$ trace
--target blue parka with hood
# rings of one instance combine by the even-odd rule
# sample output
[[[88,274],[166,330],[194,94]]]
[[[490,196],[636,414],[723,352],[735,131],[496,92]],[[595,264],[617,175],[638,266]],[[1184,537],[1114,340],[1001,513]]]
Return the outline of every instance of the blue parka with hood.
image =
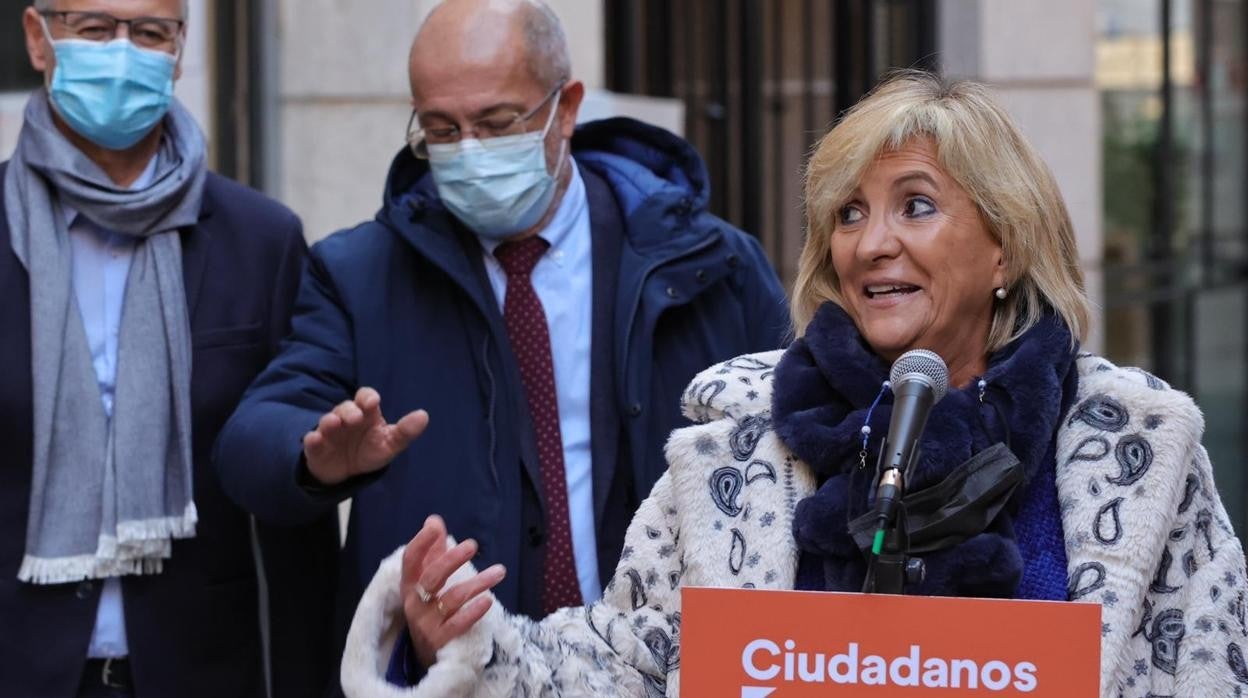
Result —
[[[440,203],[426,163],[404,149],[393,162],[382,208],[376,219],[334,234],[312,248],[300,291],[291,333],[276,358],[251,387],[217,442],[217,463],[226,492],[262,520],[293,523],[311,520],[348,496],[353,498],[339,584],[340,640],[361,593],[383,558],[412,537],[429,514],[440,513],[455,536],[479,541],[478,567],[503,562],[510,572],[495,592],[509,610],[540,616],[540,572],[544,541],[537,457],[522,386],[498,305],[485,276],[480,244]],[[586,186],[593,236],[594,292],[591,382],[592,473],[599,567],[604,584],[617,566],[627,522],[666,467],[662,448],[670,431],[685,423],[679,412],[681,390],[704,367],[737,355],[781,347],[789,328],[784,292],[756,240],[707,212],[708,180],[705,166],[690,145],[670,133],[629,119],[613,119],[580,126],[572,141],[572,152]],[[322,415],[365,385],[379,390],[384,415],[391,421],[416,408],[427,409],[432,421],[424,434],[380,473],[326,489],[316,487],[303,464],[301,440]]]

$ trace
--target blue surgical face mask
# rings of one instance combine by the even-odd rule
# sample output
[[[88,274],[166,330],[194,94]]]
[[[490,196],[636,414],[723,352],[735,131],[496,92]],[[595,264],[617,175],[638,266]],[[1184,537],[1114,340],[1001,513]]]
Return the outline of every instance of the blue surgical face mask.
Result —
[[[555,172],[548,171],[545,140],[557,110],[555,105],[542,131],[490,139],[485,143],[477,139],[464,139],[456,143],[428,145],[428,159],[441,200],[461,222],[483,239],[497,241],[505,240],[534,226],[548,209],[556,192],[558,175],[564,159],[566,140],[561,146]],[[558,104],[557,94],[553,104]]]
[[[173,92],[174,73],[178,58],[165,52],[140,48],[124,38],[103,42],[74,39],[51,40],[45,23],[44,31],[54,47],[56,63],[48,89],[51,102],[57,113],[75,132],[96,144],[112,150],[124,150],[134,145],[152,130],[167,113]]]

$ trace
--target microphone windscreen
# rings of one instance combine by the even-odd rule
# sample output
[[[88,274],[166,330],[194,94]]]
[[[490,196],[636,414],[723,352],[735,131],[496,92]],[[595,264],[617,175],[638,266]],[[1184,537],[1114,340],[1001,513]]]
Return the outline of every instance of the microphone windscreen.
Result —
[[[893,363],[890,373],[890,381],[893,386],[897,386],[908,376],[915,374],[926,377],[933,390],[934,402],[939,402],[945,395],[948,389],[949,373],[945,363],[940,356],[931,351],[923,349],[917,349],[906,352]]]

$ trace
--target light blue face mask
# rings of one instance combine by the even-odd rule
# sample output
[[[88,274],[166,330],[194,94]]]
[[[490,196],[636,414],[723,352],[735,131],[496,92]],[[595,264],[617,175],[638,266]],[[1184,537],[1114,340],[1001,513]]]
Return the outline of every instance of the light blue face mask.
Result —
[[[549,172],[546,158],[545,137],[553,122],[558,107],[554,107],[542,131],[489,139],[487,146],[477,139],[463,139],[456,143],[428,145],[428,159],[441,200],[461,222],[483,239],[501,241],[529,229],[540,220],[549,207],[554,196],[567,141],[561,145],[555,172]]]
[[[174,73],[178,58],[165,52],[140,48],[124,38],[103,42],[74,39],[51,40],[45,24],[45,32],[54,47],[56,63],[48,90],[51,102],[59,116],[78,134],[102,147],[114,150],[124,150],[134,145],[152,130],[167,112],[173,92]]]

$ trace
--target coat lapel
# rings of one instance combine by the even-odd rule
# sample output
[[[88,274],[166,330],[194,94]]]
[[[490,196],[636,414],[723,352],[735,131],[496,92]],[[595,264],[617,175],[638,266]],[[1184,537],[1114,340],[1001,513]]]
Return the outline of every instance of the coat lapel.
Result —
[[[594,516],[596,522],[602,522],[607,501],[619,459],[620,418],[615,380],[616,353],[613,338],[615,324],[614,307],[619,274],[620,255],[624,238],[623,222],[614,199],[607,184],[598,174],[583,167],[581,171],[587,194],[592,242],[592,277],[591,396],[591,450]]]
[[[205,184],[203,201],[198,222],[195,226],[181,230],[182,260],[188,319],[193,321],[209,255],[209,251],[213,238],[213,214],[214,204],[211,193],[211,181]]]

